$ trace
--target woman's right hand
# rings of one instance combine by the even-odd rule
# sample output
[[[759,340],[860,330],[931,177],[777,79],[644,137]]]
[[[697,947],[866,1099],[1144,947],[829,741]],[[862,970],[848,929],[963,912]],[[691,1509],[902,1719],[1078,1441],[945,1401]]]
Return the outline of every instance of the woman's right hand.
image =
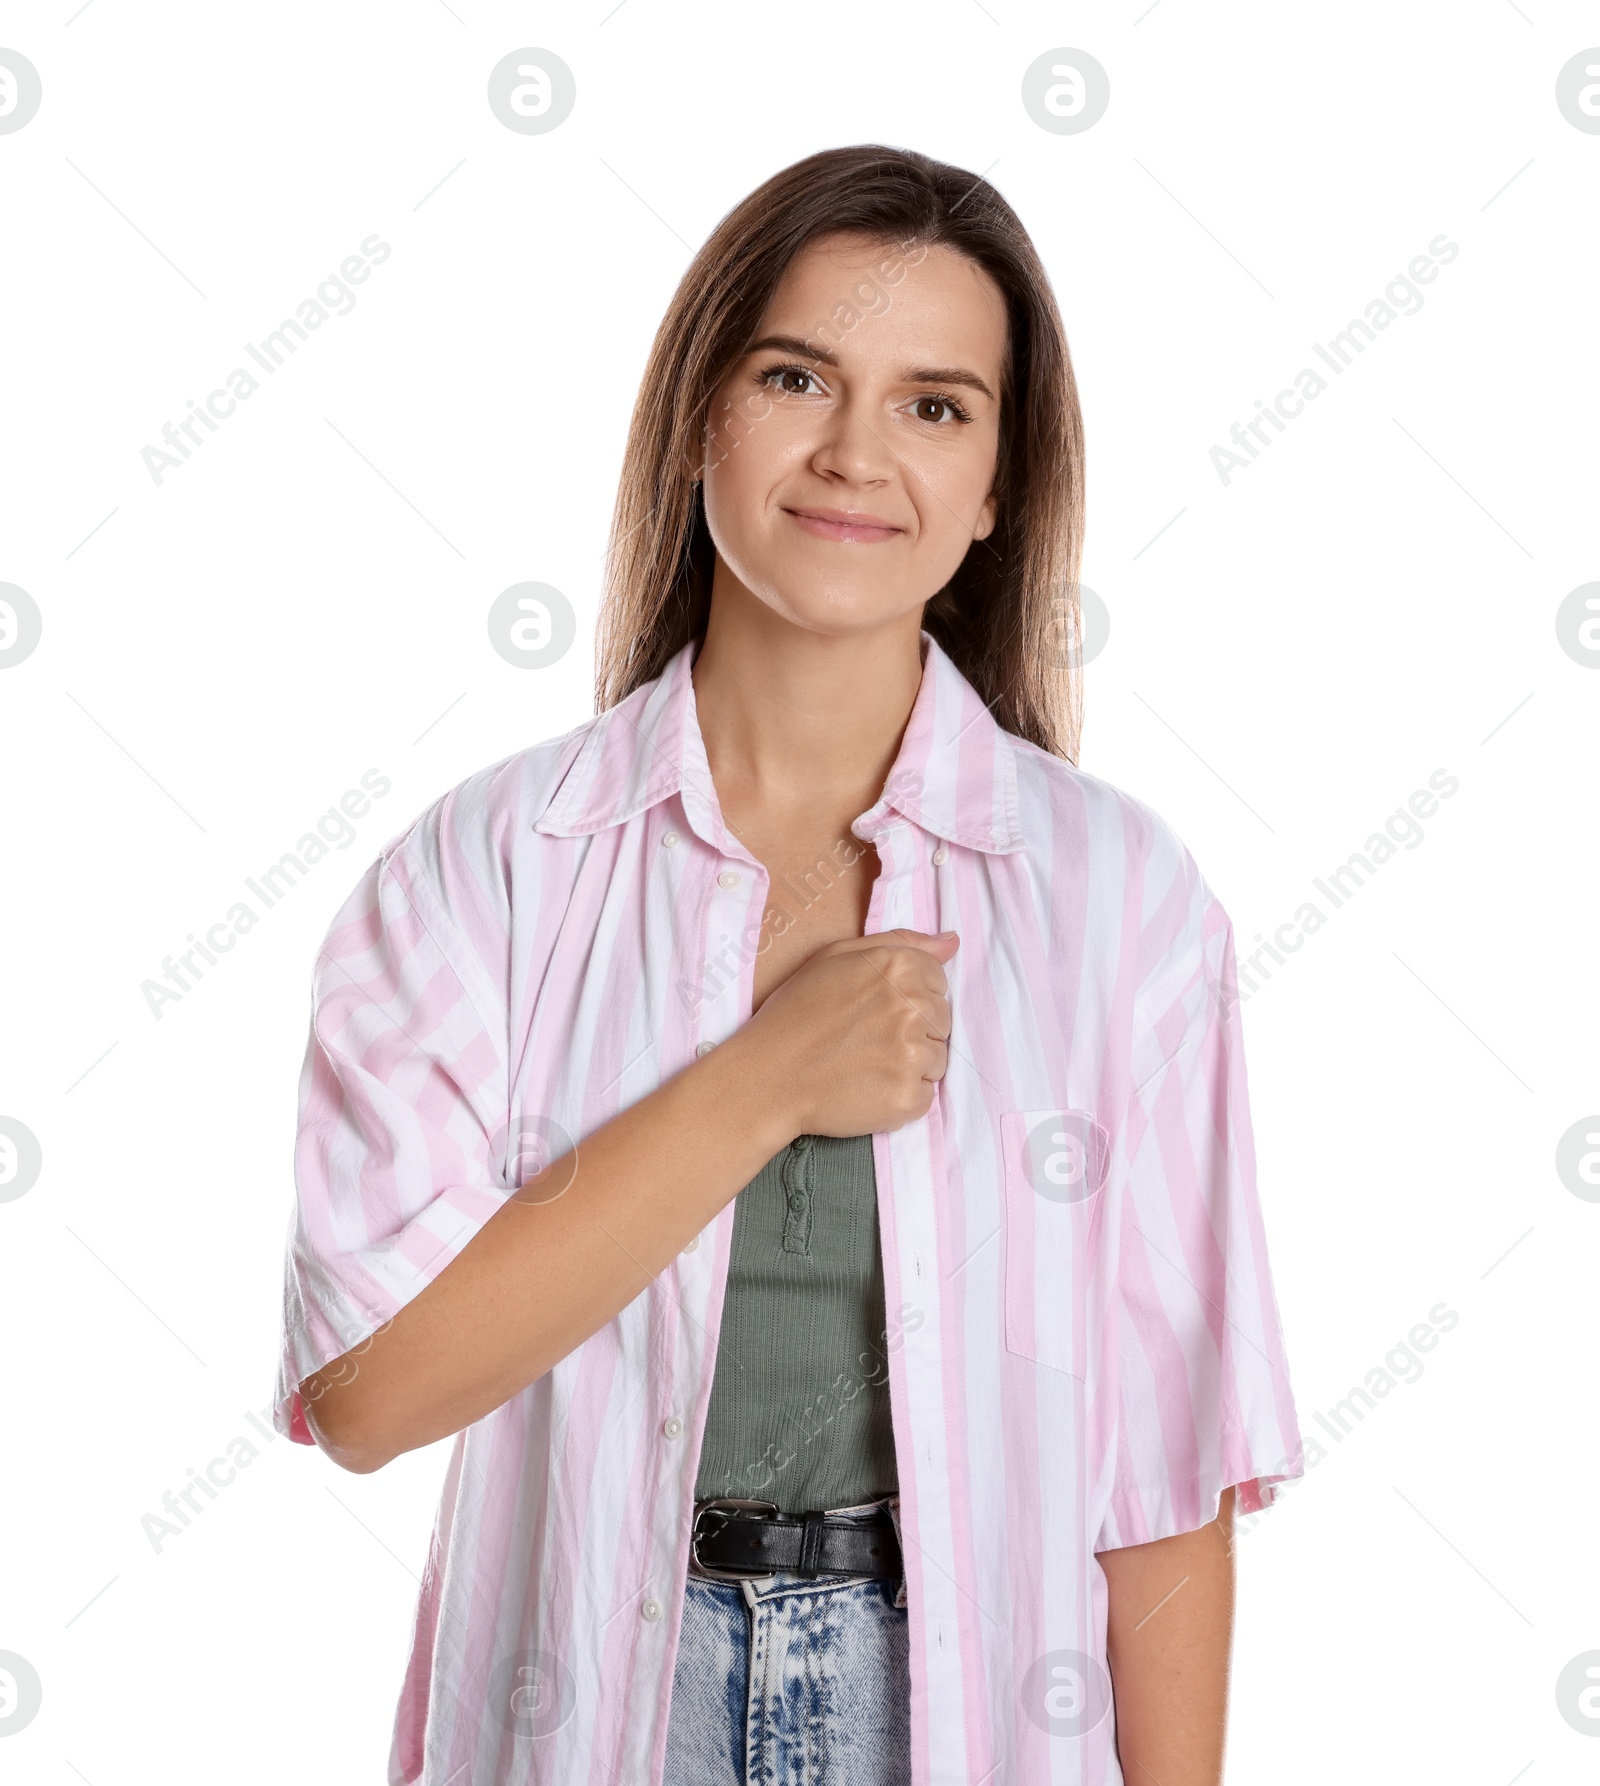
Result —
[[[927,1113],[945,1069],[951,1024],[945,966],[960,944],[954,931],[936,935],[901,928],[827,944],[769,994],[751,1020],[722,1046],[736,1049],[784,1112],[792,1132],[844,1137],[895,1129]]]

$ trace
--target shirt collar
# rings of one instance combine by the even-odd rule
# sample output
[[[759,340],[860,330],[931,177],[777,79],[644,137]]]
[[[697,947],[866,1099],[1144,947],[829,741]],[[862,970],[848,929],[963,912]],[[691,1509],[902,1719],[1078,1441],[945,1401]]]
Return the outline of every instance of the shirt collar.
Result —
[[[945,651],[924,630],[922,678],[898,754],[878,801],[851,826],[866,841],[900,815],[936,837],[987,853],[1006,854],[1020,849],[1023,841],[1017,817],[1016,746]],[[749,858],[722,822],[697,717],[690,671],[697,644],[691,640],[675,654],[659,677],[593,720],[545,812],[533,822],[536,832],[560,836],[588,835],[623,822],[676,793],[681,796],[689,822],[702,838],[727,854]]]

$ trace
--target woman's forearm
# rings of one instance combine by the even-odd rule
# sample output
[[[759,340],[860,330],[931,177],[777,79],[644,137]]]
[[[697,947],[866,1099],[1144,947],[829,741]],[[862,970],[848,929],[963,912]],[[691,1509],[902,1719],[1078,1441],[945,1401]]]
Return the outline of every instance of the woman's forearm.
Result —
[[[1108,1658],[1112,1675],[1119,1759],[1128,1786],[1221,1786],[1234,1600],[1232,1537],[1233,1488],[1223,1492],[1218,1519],[1194,1532],[1099,1554],[1108,1584]]]
[[[759,1086],[743,1048],[725,1044],[628,1108],[515,1192],[442,1272],[374,1335],[306,1380],[302,1388],[307,1417],[322,1447],[344,1467],[364,1474],[397,1455],[455,1432],[506,1402],[563,1358],[636,1297],[790,1138],[782,1100]]]

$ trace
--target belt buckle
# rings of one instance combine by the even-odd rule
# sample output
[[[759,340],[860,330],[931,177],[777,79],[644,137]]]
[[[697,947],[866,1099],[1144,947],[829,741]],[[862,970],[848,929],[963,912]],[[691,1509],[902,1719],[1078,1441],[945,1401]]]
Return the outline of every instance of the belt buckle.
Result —
[[[706,1565],[699,1556],[698,1547],[701,1537],[701,1518],[708,1513],[728,1514],[737,1511],[760,1511],[772,1515],[778,1515],[778,1504],[763,1500],[717,1497],[701,1502],[695,1506],[691,1531],[691,1559],[697,1571],[706,1578],[736,1582],[763,1578],[774,1572],[770,1565],[744,1570],[728,1570]],[[724,1516],[722,1525],[729,1523]]]

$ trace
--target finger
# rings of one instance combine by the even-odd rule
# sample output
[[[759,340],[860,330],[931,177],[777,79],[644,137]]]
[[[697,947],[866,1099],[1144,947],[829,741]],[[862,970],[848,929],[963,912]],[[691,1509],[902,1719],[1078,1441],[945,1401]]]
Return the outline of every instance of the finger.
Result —
[[[942,998],[947,997],[949,989],[949,980],[944,968],[938,961],[925,954],[919,954],[914,958],[920,970],[920,983],[936,996]]]
[[[897,928],[850,939],[832,947],[843,948],[854,948],[884,945],[914,949],[920,954],[933,956],[940,961],[948,960],[959,945],[959,935],[954,930],[937,934],[927,933],[908,928]]]
[[[941,1043],[948,1039],[951,1032],[951,1020],[949,1002],[938,995],[917,993],[910,996],[910,1000],[922,1023],[922,1034]]]
[[[903,965],[898,975],[893,977],[893,982],[902,994],[925,1006],[931,1002],[948,1004],[949,988],[948,981],[943,970],[936,961],[925,955],[912,955],[908,953],[900,958]]]
[[[943,992],[948,983],[942,958],[930,950],[909,943],[887,940],[891,933],[883,933],[878,937],[858,940],[878,942],[881,965],[900,986],[926,986]]]
[[[940,963],[947,961],[955,954],[960,944],[959,934],[953,930],[934,934],[924,933],[912,930],[905,930],[893,933],[905,945],[932,956]]]
[[[872,963],[880,975],[882,983],[895,997],[911,1008],[923,1025],[924,1033],[948,1036],[951,1024],[947,984],[942,969],[926,956],[912,956],[909,951],[887,958],[892,966],[887,970],[877,962]]]

